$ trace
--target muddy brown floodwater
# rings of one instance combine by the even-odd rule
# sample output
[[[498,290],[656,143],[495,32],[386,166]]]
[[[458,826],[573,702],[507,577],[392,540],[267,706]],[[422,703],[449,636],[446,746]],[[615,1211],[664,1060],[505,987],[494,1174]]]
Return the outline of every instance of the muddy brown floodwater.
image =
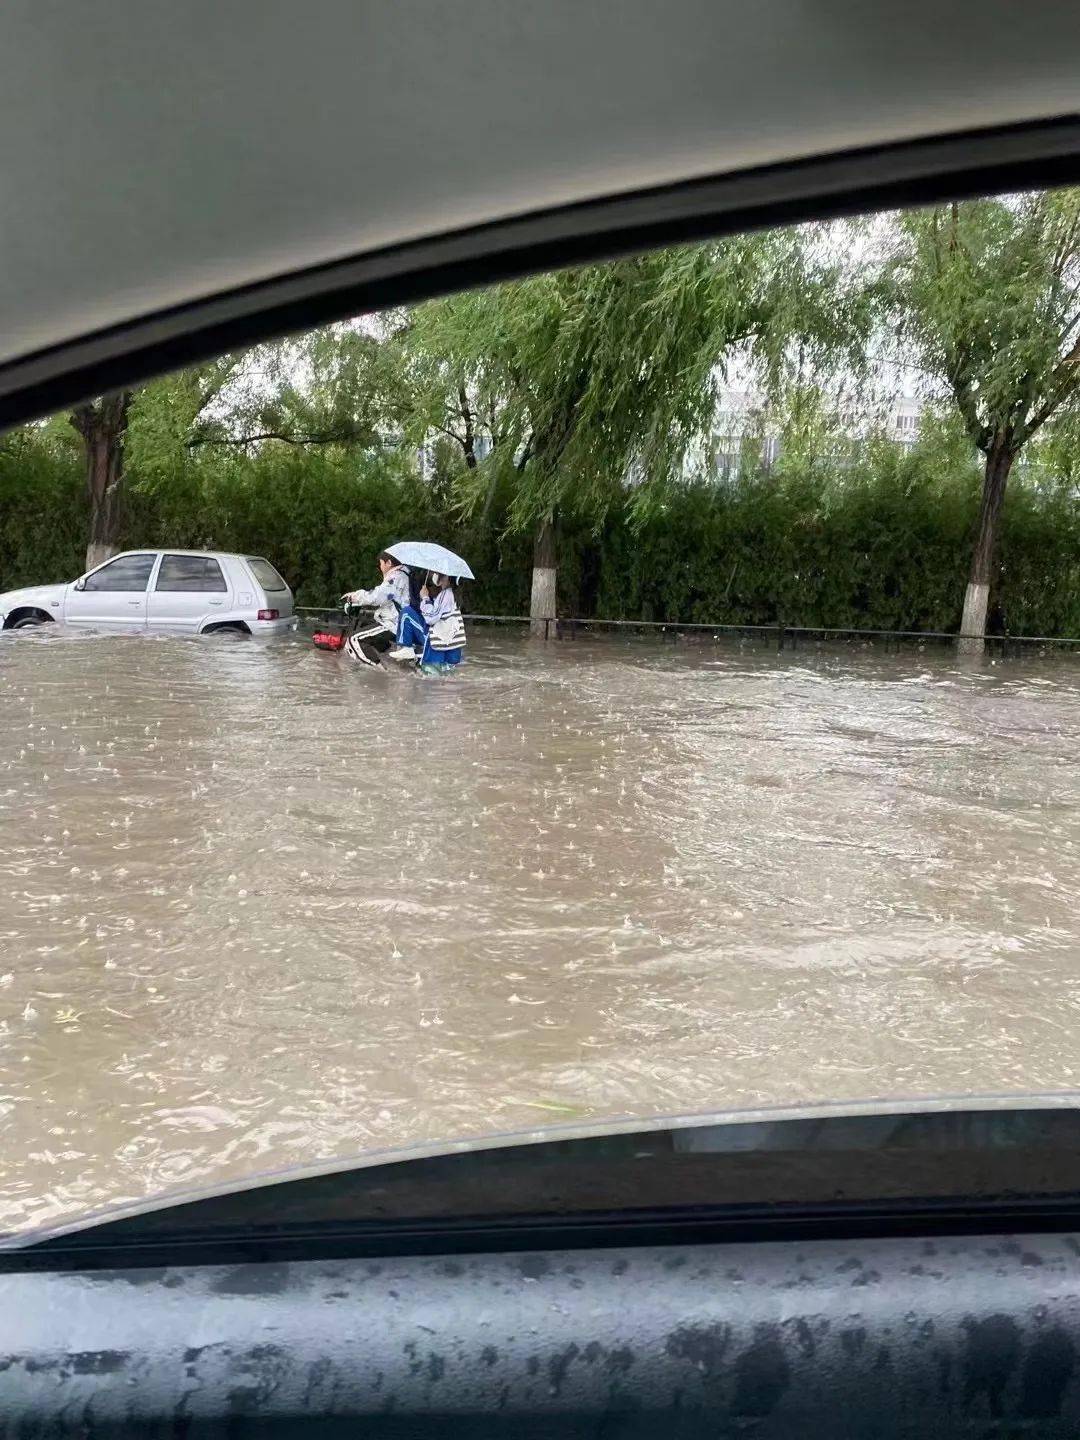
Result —
[[[1080,665],[1053,661],[960,667],[952,657],[784,656],[618,642],[541,644],[476,635],[468,666],[448,680],[359,673],[300,639],[276,645],[50,633],[0,639],[0,869],[6,893],[0,913],[0,1227],[25,1227],[131,1199],[392,1145],[572,1120],[813,1100],[1075,1087],[1080,1057]]]

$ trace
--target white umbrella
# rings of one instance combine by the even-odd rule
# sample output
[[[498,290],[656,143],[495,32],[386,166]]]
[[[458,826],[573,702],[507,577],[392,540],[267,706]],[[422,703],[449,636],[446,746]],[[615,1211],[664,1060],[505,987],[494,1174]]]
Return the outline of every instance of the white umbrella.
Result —
[[[476,579],[467,562],[455,553],[436,543],[416,541],[406,541],[387,546],[386,553],[403,564],[447,575],[451,577],[471,580]]]

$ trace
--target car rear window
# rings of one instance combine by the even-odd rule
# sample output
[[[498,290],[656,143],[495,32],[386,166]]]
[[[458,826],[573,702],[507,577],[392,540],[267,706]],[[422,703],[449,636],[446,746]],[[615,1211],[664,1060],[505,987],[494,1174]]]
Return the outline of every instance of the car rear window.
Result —
[[[219,562],[210,556],[175,554],[167,554],[163,558],[155,588],[157,592],[226,592],[227,586]]]
[[[271,564],[263,558],[255,557],[247,557],[247,563],[257,583],[268,593],[286,591],[288,587],[285,581]]]

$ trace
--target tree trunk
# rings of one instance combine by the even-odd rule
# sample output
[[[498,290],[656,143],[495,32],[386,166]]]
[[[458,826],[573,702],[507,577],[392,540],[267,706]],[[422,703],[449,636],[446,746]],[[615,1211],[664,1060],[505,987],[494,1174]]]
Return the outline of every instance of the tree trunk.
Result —
[[[116,551],[120,517],[120,491],[122,452],[111,435],[98,431],[86,442],[87,483],[90,502],[90,529],[85,562],[88,570],[108,559]]]
[[[86,570],[92,569],[116,552],[120,523],[125,434],[132,391],[122,391],[94,402],[78,406],[71,415],[70,422],[83,438],[86,468],[87,491],[90,504],[90,526],[86,557]]]
[[[979,526],[965,598],[961,627],[962,639],[957,643],[961,654],[982,654],[990,587],[993,578],[999,523],[1008,477],[1016,454],[1005,437],[996,437],[987,454]]]
[[[556,617],[556,583],[557,579],[554,514],[550,511],[540,523],[535,537],[530,610],[530,629],[532,634],[545,637],[552,633],[553,627],[550,623]]]
[[[472,412],[464,384],[460,384],[458,392],[459,408],[463,425],[463,431],[461,442],[467,468],[475,470],[478,465],[475,449],[475,432]]]

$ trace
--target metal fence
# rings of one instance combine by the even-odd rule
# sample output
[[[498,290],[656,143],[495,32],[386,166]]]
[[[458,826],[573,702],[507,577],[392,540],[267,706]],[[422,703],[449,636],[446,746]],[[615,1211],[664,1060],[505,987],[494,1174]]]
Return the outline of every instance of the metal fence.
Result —
[[[463,617],[471,624],[514,627],[528,630],[546,640],[574,640],[582,636],[607,633],[646,636],[677,644],[681,638],[703,644],[730,638],[763,646],[780,652],[831,644],[880,648],[885,653],[898,653],[906,649],[945,648],[955,646],[959,641],[980,639],[963,633],[829,627],[794,626],[777,623],[766,625],[688,622],[665,622],[564,617],[533,622],[528,616],[473,613]],[[1000,634],[983,636],[988,653],[1005,658],[1057,649],[1070,653],[1080,644],[1080,638]],[[337,606],[297,607],[295,612],[302,618],[341,617],[343,612]]]

